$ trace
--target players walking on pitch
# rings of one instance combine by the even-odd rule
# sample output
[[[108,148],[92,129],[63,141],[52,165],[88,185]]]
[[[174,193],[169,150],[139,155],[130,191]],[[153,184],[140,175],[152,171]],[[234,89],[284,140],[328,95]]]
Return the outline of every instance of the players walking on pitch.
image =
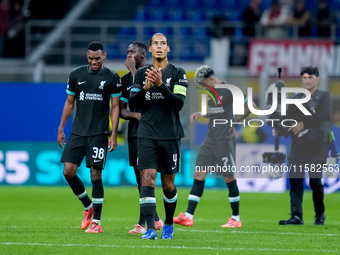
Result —
[[[214,127],[214,119],[219,119],[234,120],[232,103],[233,101],[231,90],[227,89],[214,89],[215,85],[225,83],[215,76],[213,69],[208,66],[201,66],[196,70],[194,79],[196,83],[202,85],[206,90],[211,90],[210,97],[208,101],[209,111],[204,117],[209,118],[209,128],[204,142],[200,148],[196,163],[196,166],[220,166],[221,169],[229,169],[229,171],[224,171],[217,174],[223,177],[226,184],[229,190],[229,201],[232,211],[232,215],[227,223],[221,226],[224,228],[233,228],[242,226],[239,214],[239,203],[240,199],[238,186],[233,171],[230,170],[235,168],[235,152],[236,140],[233,131],[233,127],[226,125],[218,125]],[[194,182],[188,198],[188,206],[186,212],[174,218],[174,223],[186,226],[193,226],[193,221],[194,213],[204,191],[205,180],[209,171],[200,172],[195,170],[194,177]],[[196,118],[197,119],[202,116],[201,112],[196,112],[191,115],[190,120],[192,124]],[[237,122],[243,119],[250,113],[248,108],[246,113],[238,118]]]
[[[156,239],[155,222],[156,205],[155,190],[157,172],[161,173],[162,188],[164,196],[165,218],[162,239],[173,239],[173,216],[176,208],[177,200],[177,191],[174,181],[176,172],[179,170],[180,150],[179,152],[180,140],[184,137],[184,133],[179,116],[179,111],[183,108],[188,82],[186,74],[184,70],[168,62],[168,53],[170,50],[166,36],[160,33],[155,33],[150,40],[149,50],[152,54],[153,64],[139,69],[136,73],[134,83],[129,100],[130,107],[137,107],[141,109],[141,116],[138,133],[138,154],[137,165],[138,169],[142,171],[142,182],[140,203],[140,207],[147,223],[147,232],[140,239]]]
[[[103,62],[106,57],[103,44],[99,42],[91,42],[88,46],[87,53],[88,65],[81,66],[73,70],[70,74],[66,91],[68,95],[63,110],[57,136],[58,144],[64,149],[61,160],[64,164],[63,174],[73,192],[83,204],[85,209],[85,216],[80,229],[85,229],[91,224],[90,228],[84,231],[88,233],[97,233],[102,232],[101,221],[101,214],[104,197],[104,190],[102,180],[102,170],[104,169],[108,147],[110,152],[116,149],[117,143],[117,131],[119,116],[119,102],[120,92],[116,86],[121,82],[118,74],[104,66]],[[84,157],[86,158],[86,166],[90,168],[92,187],[92,201],[88,196],[83,183],[76,173]],[[64,128],[76,104],[77,106],[70,137],[64,147],[66,140]],[[110,101],[112,109],[111,111],[112,133],[108,141],[109,130]]]
[[[140,108],[136,107],[129,107],[129,111],[127,108],[128,100],[133,83],[133,80],[137,70],[142,67],[146,66],[147,54],[148,49],[144,43],[138,42],[134,42],[130,44],[127,50],[127,56],[125,64],[129,71],[127,74],[123,75],[121,79],[122,83],[122,87],[121,88],[122,94],[120,98],[120,114],[123,119],[129,120],[128,129],[128,137],[129,159],[129,164],[133,167],[137,182],[138,186],[139,194],[141,193],[141,172],[137,168],[137,142],[139,121],[141,116]],[[143,234],[146,232],[145,223],[145,218],[141,210],[140,211],[139,220],[134,229],[130,230],[129,233],[134,234]],[[155,218],[155,229],[158,230],[163,227],[163,223],[156,211]]]

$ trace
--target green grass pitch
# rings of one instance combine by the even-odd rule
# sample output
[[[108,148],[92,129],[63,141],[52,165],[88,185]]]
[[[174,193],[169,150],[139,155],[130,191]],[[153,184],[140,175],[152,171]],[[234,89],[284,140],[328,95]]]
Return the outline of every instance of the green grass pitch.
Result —
[[[102,215],[103,234],[86,234],[79,228],[83,217],[81,203],[73,194],[69,187],[18,187],[0,186],[1,202],[0,213],[1,217],[0,244],[0,254],[42,254],[46,255],[57,254],[139,254],[188,254],[193,255],[212,254],[340,254],[340,193],[325,194],[326,221],[324,226],[313,226],[314,216],[311,193],[305,191],[303,207],[305,224],[301,226],[278,226],[278,220],[289,218],[289,198],[288,193],[279,194],[265,193],[241,193],[240,215],[243,226],[237,229],[222,229],[220,226],[226,223],[231,214],[231,210],[227,199],[228,195],[227,189],[206,189],[200,203],[197,208],[193,227],[174,226],[174,240],[160,240],[161,231],[157,231],[159,239],[155,240],[140,240],[138,235],[127,234],[129,230],[137,223],[139,210],[137,188],[133,187],[120,188],[105,187],[105,197]],[[190,189],[179,188],[178,193],[178,201],[176,215],[186,209],[188,196]],[[164,210],[161,188],[156,188],[157,210],[164,221]],[[91,187],[86,189],[91,195]]]

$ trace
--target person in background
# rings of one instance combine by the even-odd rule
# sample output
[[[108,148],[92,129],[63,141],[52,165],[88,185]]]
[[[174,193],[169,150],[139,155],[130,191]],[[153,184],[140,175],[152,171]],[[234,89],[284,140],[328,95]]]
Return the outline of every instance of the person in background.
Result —
[[[326,0],[320,0],[318,4],[318,7],[315,18],[315,23],[317,30],[317,36],[320,37],[330,37],[331,35],[331,30],[333,25],[336,25],[336,15],[333,10],[330,9],[328,5],[328,1]]]
[[[296,0],[295,3],[292,15],[288,18],[288,24],[289,24],[293,26],[297,26],[298,32],[298,36],[301,37],[307,37],[311,35],[311,28],[312,16],[311,12],[306,9],[304,0]]]
[[[127,50],[127,57],[125,63],[126,66],[129,71],[128,73],[122,76],[121,81],[122,82],[120,102],[120,117],[126,120],[129,120],[128,129],[128,137],[129,159],[129,164],[133,167],[138,187],[139,193],[141,196],[141,172],[137,168],[137,150],[138,146],[137,142],[139,121],[141,116],[140,108],[134,107],[136,108],[129,107],[129,110],[127,109],[128,101],[133,83],[134,76],[139,68],[146,66],[147,54],[147,47],[144,43],[140,42],[134,42],[130,44]],[[134,229],[130,230],[129,233],[134,234],[143,234],[146,232],[145,223],[145,218],[140,209],[139,220]],[[163,222],[159,217],[156,210],[155,219],[155,229],[158,230],[163,227]]]
[[[296,105],[292,105],[288,109],[287,114],[287,118],[296,120],[298,122],[296,126],[288,128],[288,132],[291,132],[292,141],[288,157],[288,163],[290,171],[289,175],[290,189],[290,211],[291,217],[287,220],[280,220],[279,225],[300,225],[304,224],[302,206],[304,186],[304,173],[308,172],[310,179],[310,186],[312,190],[312,195],[314,204],[315,218],[314,225],[324,225],[325,218],[324,191],[324,186],[321,180],[323,171],[315,170],[321,165],[321,170],[326,161],[328,154],[329,131],[331,128],[332,103],[329,92],[318,89],[320,79],[318,67],[312,66],[306,66],[301,69],[302,86],[311,93],[311,99],[304,105],[312,115],[304,115]],[[305,96],[302,92],[294,96],[294,98],[301,98]],[[274,128],[274,134],[277,132]]]
[[[243,28],[243,32],[244,36],[250,37],[254,37],[256,33],[256,27],[255,29],[256,24],[260,21],[261,13],[260,5],[262,1],[263,0],[250,0],[248,6],[243,13],[242,17],[242,21],[245,23],[245,27]]]
[[[209,172],[205,170],[211,166],[219,166],[221,170],[224,166],[227,171],[216,173],[220,176],[222,176],[229,191],[229,196],[228,198],[232,212],[232,214],[227,223],[221,226],[223,228],[237,228],[242,226],[239,213],[240,199],[239,191],[236,179],[232,170],[236,168],[235,163],[235,153],[236,139],[234,133],[234,127],[229,125],[218,125],[214,126],[214,119],[221,119],[228,120],[228,123],[241,121],[251,113],[247,107],[244,115],[240,116],[235,120],[233,113],[233,96],[230,90],[226,88],[215,88],[215,84],[223,84],[224,82],[215,76],[214,71],[210,66],[203,65],[196,70],[194,78],[196,83],[201,85],[206,89],[213,91],[208,100],[209,110],[207,114],[202,116],[201,112],[193,113],[190,117],[191,124],[200,117],[209,118],[209,128],[203,144],[200,148],[196,162],[194,177],[194,182],[188,197],[188,204],[186,212],[174,218],[174,223],[186,226],[193,226],[194,213],[199,202],[203,194],[205,184],[205,180]],[[196,171],[201,168],[206,169],[203,171]]]
[[[271,7],[263,12],[260,19],[260,23],[262,26],[264,30],[264,36],[269,39],[286,39],[288,36],[288,32],[287,21],[290,16],[290,10],[288,6],[284,5],[281,4],[279,0],[272,0],[271,5]]]

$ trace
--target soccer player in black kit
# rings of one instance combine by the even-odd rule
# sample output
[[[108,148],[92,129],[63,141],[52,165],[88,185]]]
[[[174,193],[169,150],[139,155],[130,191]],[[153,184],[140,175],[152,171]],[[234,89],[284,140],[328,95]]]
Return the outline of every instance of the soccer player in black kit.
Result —
[[[196,163],[194,178],[194,182],[188,198],[188,206],[186,212],[174,218],[174,223],[186,226],[193,226],[193,221],[194,213],[204,191],[205,179],[209,171],[205,170],[210,166],[216,166],[225,167],[225,171],[222,171],[216,174],[223,176],[225,182],[229,190],[229,201],[232,211],[232,215],[227,223],[221,226],[224,228],[234,228],[242,226],[239,214],[239,203],[240,199],[239,192],[236,180],[232,171],[235,166],[235,152],[236,140],[233,132],[234,127],[230,125],[214,125],[214,119],[226,119],[229,123],[234,120],[232,103],[233,99],[231,91],[225,88],[214,89],[215,85],[225,83],[216,77],[212,68],[205,65],[198,68],[195,73],[195,82],[201,85],[205,88],[212,91],[211,95],[208,99],[209,112],[203,116],[201,112],[193,113],[190,118],[191,124],[196,118],[203,117],[209,118],[209,128],[204,142],[200,148]],[[236,118],[235,123],[241,120],[251,113],[246,106],[245,114]],[[197,169],[202,169],[202,171],[197,171]]]
[[[170,50],[166,36],[160,33],[156,33],[152,37],[150,41],[149,51],[152,53],[153,63],[137,70],[135,77],[134,83],[129,100],[130,108],[139,107],[141,110],[141,117],[138,132],[138,167],[142,172],[142,182],[140,204],[141,210],[145,217],[147,224],[147,232],[140,239],[157,239],[157,235],[155,231],[155,216],[156,208],[155,189],[157,172],[161,173],[162,188],[164,196],[165,218],[162,239],[173,239],[173,216],[176,208],[177,200],[177,190],[174,184],[175,173],[179,171],[179,153],[180,139],[185,136],[179,117],[179,111],[183,108],[188,82],[186,74],[184,70],[168,62],[167,54]]]
[[[117,145],[117,130],[119,118],[119,102],[120,92],[116,85],[120,83],[120,79],[117,73],[103,66],[103,60],[107,57],[102,43],[93,41],[88,46],[87,53],[88,65],[81,66],[73,70],[70,74],[66,91],[68,95],[63,110],[57,136],[58,143],[64,150],[62,156],[61,160],[64,164],[63,174],[73,192],[83,204],[85,209],[85,216],[81,225],[81,229],[86,229],[90,224],[93,216],[91,227],[84,232],[88,233],[97,233],[102,232],[101,221],[101,214],[104,197],[104,191],[102,181],[102,171],[105,165],[107,150],[109,147],[109,152],[115,150]],[[84,157],[86,157],[86,166],[90,168],[92,187],[92,202],[86,191],[83,183],[76,173],[78,167],[81,163]],[[74,108],[75,104],[77,105],[75,116],[72,127],[71,134],[64,149],[65,138],[64,127]],[[112,108],[111,113],[112,129],[112,133],[109,140],[109,129],[110,101]]]
[[[120,99],[120,114],[123,119],[129,120],[128,129],[128,138],[129,158],[129,162],[130,166],[133,166],[138,186],[139,194],[141,189],[141,172],[137,168],[137,144],[138,130],[139,122],[141,114],[139,108],[133,108],[129,107],[129,111],[127,108],[128,100],[133,83],[133,79],[138,69],[146,65],[147,55],[147,47],[144,43],[140,42],[134,42],[130,44],[127,50],[127,57],[125,63],[126,66],[129,71],[128,73],[122,76],[121,80],[122,84],[121,91],[122,93]],[[134,234],[143,234],[146,232],[145,225],[145,220],[144,216],[140,210],[139,220],[134,229],[130,230],[129,233]],[[163,227],[163,223],[156,211],[155,220],[155,229],[158,230]]]

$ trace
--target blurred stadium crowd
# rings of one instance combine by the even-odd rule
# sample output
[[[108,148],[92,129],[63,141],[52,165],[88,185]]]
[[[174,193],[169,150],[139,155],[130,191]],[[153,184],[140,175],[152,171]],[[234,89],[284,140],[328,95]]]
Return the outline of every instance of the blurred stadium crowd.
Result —
[[[0,57],[21,58],[25,57],[25,23],[31,19],[62,19],[68,11],[74,1],[62,0],[51,0],[47,1],[41,0],[0,0]]]
[[[291,38],[319,38],[335,40],[340,36],[340,32],[338,28],[340,8],[340,0],[219,0],[187,0],[183,1],[175,0],[170,1],[150,0],[148,1],[131,1],[131,5],[139,5],[127,11],[126,17],[131,17],[134,22],[152,21],[156,23],[167,21],[174,22],[187,21],[196,22],[209,21],[211,26],[201,29],[183,29],[180,33],[184,38],[199,34],[203,41],[213,37],[220,37],[227,36],[231,37],[246,49],[249,38],[260,37],[280,39]],[[52,0],[48,1],[40,0],[0,0],[0,58],[25,58],[25,23],[29,20],[58,20],[63,19],[70,9],[82,0]],[[98,0],[94,3],[99,11],[87,13],[87,17],[81,17],[87,19],[107,19],[115,20],[118,16],[114,14],[110,15],[111,9],[105,7],[110,5],[111,1],[107,0]],[[132,29],[127,28],[119,30],[122,35],[131,35],[132,41],[137,32]],[[246,60],[242,59],[230,64],[235,65],[246,65]],[[172,29],[164,29],[164,33],[171,37]],[[188,50],[188,55],[192,56],[197,52]],[[153,28],[151,31],[143,31],[151,34],[155,32]],[[121,58],[122,56],[116,55],[112,58]],[[202,60],[202,59],[189,59],[187,60]]]

